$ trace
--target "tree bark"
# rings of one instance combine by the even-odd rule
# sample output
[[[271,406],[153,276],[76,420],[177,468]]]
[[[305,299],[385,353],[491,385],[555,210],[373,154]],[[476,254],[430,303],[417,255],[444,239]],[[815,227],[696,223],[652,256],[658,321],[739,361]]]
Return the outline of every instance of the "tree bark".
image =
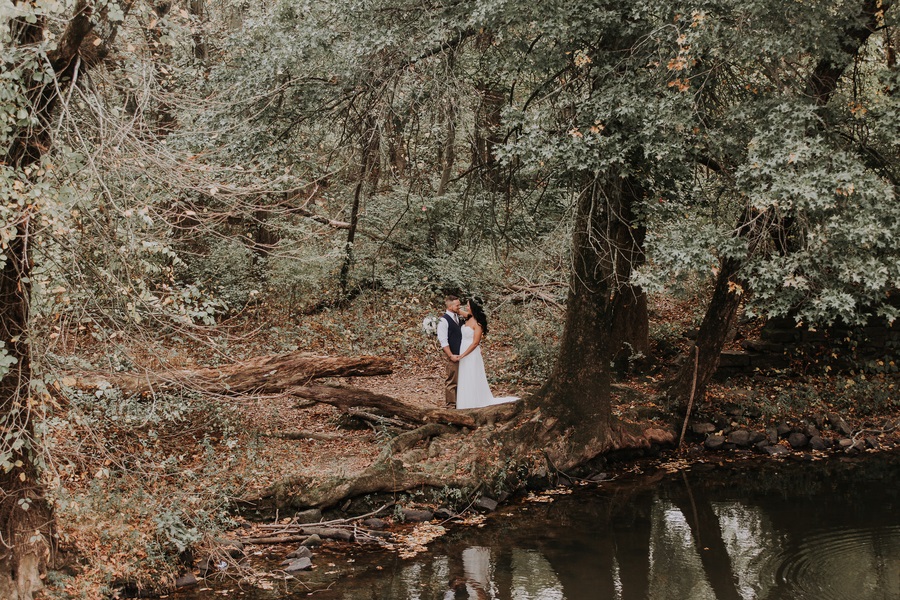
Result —
[[[668,387],[666,394],[680,409],[685,410],[693,388],[694,397],[699,400],[704,398],[706,389],[718,367],[720,355],[727,340],[728,332],[734,324],[741,300],[742,287],[737,279],[741,262],[734,259],[727,259],[722,262],[717,278],[713,294],[699,331],[695,345],[698,350],[695,359],[685,359],[676,375]],[[686,356],[694,357],[693,350]],[[696,368],[696,386],[693,385]]]
[[[6,600],[30,600],[42,586],[42,575],[52,550],[53,512],[46,500],[37,474],[33,416],[35,398],[31,395],[32,367],[29,340],[29,321],[32,259],[30,253],[32,208],[26,205],[15,222],[15,235],[2,250],[2,268],[0,272],[0,341],[7,358],[14,361],[0,378],[0,421],[5,435],[0,440],[0,454],[11,466],[0,471],[0,596]],[[31,114],[38,122],[13,133],[11,142],[1,162],[21,170],[38,163],[51,143],[49,123],[59,98],[59,90],[74,83],[79,71],[95,63],[80,60],[80,47],[93,30],[91,6],[84,0],[79,0],[74,7],[73,16],[59,36],[55,49],[47,57],[57,79],[62,85],[31,86],[28,92]],[[33,24],[18,18],[13,24],[14,44],[19,47],[34,44],[43,39],[46,29],[45,17],[38,16]]]
[[[181,387],[213,393],[230,394],[279,394],[297,386],[302,386],[316,378],[384,375],[392,373],[391,359],[370,356],[350,357],[327,357],[298,352],[264,356],[220,367],[173,371],[165,373],[89,375],[80,378],[77,382],[79,388],[96,388],[105,382],[113,385],[128,393],[146,393]]]
[[[0,276],[0,340],[4,344],[0,349],[0,355],[15,361],[0,378],[0,417],[5,435],[0,438],[0,455],[11,467],[8,471],[0,468],[0,583],[0,597],[13,600],[30,599],[42,586],[40,576],[49,555],[53,516],[51,508],[44,499],[35,464],[34,426],[32,417],[33,403],[29,388],[32,375],[28,334],[30,285],[28,277],[30,270],[30,257],[28,251],[29,219],[27,215],[19,225],[17,235],[1,254],[5,259]]]
[[[607,210],[609,214],[609,222],[603,258],[607,275],[613,283],[612,311],[614,316],[611,323],[612,357],[616,370],[621,373],[627,371],[633,359],[639,355],[647,356],[650,350],[649,337],[649,319],[646,293],[630,281],[633,270],[645,262],[643,246],[646,235],[646,227],[635,222],[634,206],[643,201],[643,189],[635,177],[620,179],[621,191],[607,196]]]
[[[380,137],[376,124],[372,118],[367,118],[365,122],[361,138],[360,156],[361,154],[360,170],[357,184],[354,190],[344,258],[339,276],[339,282],[341,290],[341,301],[345,302],[350,298],[349,283],[349,276],[354,260],[354,246],[358,225],[359,213],[365,186],[369,185],[371,190],[377,190],[380,173]]]
[[[483,184],[488,190],[497,191],[501,188],[503,178],[494,152],[495,146],[503,141],[500,129],[502,122],[502,110],[506,100],[506,95],[497,82],[485,79],[476,83],[476,92],[479,97],[479,101],[475,111],[472,150],[472,166],[480,171],[480,178]],[[475,47],[483,53],[489,52],[495,38],[491,31],[485,29],[476,36]]]
[[[441,175],[437,191],[437,196],[443,196],[446,192],[452,172],[456,155],[455,151],[456,137],[457,105],[457,99],[450,97],[447,103],[447,129],[446,136],[442,150],[439,154],[439,161],[442,165]],[[455,50],[451,49],[448,53],[447,60],[448,63],[447,68],[452,71],[455,65]]]
[[[604,268],[605,240],[609,223],[609,213],[598,183],[594,182],[580,194],[576,208],[573,242],[573,261],[564,328],[557,361],[548,380],[538,395],[542,407],[573,427],[583,436],[604,438],[608,435],[611,422],[610,395],[610,350],[614,344],[610,336],[613,321],[612,286],[608,276],[609,268]],[[614,195],[622,192],[620,181],[612,180],[607,193]]]
[[[177,124],[175,109],[170,102],[168,97],[172,91],[173,79],[171,60],[171,49],[162,40],[164,32],[161,22],[171,9],[173,4],[171,0],[157,0],[153,5],[153,14],[157,16],[143,31],[159,87],[162,93],[157,100],[155,115],[156,128],[155,135],[165,137],[174,130]]]
[[[361,194],[365,182],[362,178],[357,184],[355,188],[345,248],[345,255],[339,277],[342,299],[345,300],[349,298],[349,276],[353,261],[355,237],[357,229]]]

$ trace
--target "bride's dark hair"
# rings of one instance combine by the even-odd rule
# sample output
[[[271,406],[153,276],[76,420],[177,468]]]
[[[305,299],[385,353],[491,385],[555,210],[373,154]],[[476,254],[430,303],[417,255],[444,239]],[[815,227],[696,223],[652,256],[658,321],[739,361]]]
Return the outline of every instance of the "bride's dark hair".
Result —
[[[482,335],[486,335],[488,332],[488,325],[486,316],[482,308],[478,302],[472,299],[470,299],[468,303],[472,314],[476,321],[482,328]]]

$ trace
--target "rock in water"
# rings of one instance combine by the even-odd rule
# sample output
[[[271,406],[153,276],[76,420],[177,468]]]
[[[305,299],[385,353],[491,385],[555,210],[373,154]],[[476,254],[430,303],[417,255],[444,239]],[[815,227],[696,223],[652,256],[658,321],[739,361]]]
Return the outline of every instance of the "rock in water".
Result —
[[[301,546],[286,556],[290,559],[297,558],[312,558],[312,552],[309,547],[305,546]]]
[[[705,447],[711,450],[715,450],[719,449],[724,445],[725,441],[725,437],[721,435],[711,435],[707,437],[704,443]]]
[[[434,514],[430,511],[404,508],[399,511],[405,522],[426,522],[430,521],[434,518]]]
[[[475,509],[482,510],[488,512],[495,511],[498,505],[498,502],[486,496],[481,496],[474,504],[473,506]]]
[[[735,430],[727,436],[727,442],[732,443],[740,447],[749,447],[751,440],[751,433],[746,430]]]
[[[312,568],[312,562],[310,558],[306,557],[302,557],[294,560],[289,563],[284,569],[287,572],[294,572],[308,570]]]
[[[798,432],[793,432],[788,437],[788,441],[792,448],[798,449],[803,447],[807,445],[808,439],[806,435]]]

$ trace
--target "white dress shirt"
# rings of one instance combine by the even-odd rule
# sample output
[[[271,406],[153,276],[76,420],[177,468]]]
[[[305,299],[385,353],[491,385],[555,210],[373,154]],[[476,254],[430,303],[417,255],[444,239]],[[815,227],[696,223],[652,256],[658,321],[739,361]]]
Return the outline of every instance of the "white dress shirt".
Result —
[[[441,348],[449,346],[448,335],[448,324],[446,319],[442,316],[439,320],[437,326],[437,335]],[[458,325],[458,316],[454,313],[450,311],[446,311],[445,315],[449,315]]]

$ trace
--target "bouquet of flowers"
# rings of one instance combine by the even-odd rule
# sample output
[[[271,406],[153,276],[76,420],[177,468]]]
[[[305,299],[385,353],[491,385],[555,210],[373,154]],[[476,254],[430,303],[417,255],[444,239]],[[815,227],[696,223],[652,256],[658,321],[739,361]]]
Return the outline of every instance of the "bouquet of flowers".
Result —
[[[433,316],[425,317],[422,323],[422,330],[424,334],[428,336],[432,336],[436,335],[438,322],[438,318]]]

